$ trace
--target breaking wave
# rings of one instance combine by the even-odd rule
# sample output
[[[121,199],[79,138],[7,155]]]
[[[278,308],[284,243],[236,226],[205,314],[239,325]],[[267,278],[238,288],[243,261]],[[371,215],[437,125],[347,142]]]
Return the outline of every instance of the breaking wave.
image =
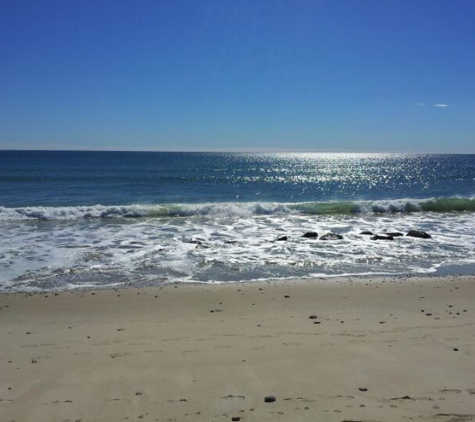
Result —
[[[29,220],[66,220],[120,218],[150,218],[200,216],[243,216],[285,214],[320,215],[329,215],[362,214],[366,213],[383,214],[429,212],[475,212],[475,198],[451,197],[449,198],[378,200],[372,201],[342,201],[283,203],[267,202],[183,204],[141,204],[108,206],[104,205],[59,207],[22,207],[16,208],[0,207],[0,221]]]

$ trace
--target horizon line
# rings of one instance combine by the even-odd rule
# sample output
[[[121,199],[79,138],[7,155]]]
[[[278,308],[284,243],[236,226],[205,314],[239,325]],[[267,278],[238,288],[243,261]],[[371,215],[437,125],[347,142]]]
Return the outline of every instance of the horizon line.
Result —
[[[1,148],[0,146],[0,151],[18,151],[41,152],[155,152],[178,153],[197,153],[201,152],[220,153],[310,153],[333,154],[426,154],[435,155],[439,154],[450,155],[474,155],[475,152],[450,152],[434,151],[430,152],[414,151],[374,151],[369,150],[365,151],[343,150],[319,149],[311,149],[271,148],[206,148],[162,149],[135,149],[119,148],[115,149],[99,148],[95,149],[87,148],[69,148],[65,149],[57,148]]]

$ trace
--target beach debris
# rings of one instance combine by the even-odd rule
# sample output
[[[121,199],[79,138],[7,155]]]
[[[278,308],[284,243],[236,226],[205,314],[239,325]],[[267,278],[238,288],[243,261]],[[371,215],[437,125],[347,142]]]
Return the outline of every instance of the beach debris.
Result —
[[[318,233],[316,232],[307,232],[301,236],[304,238],[309,238],[314,239],[318,238]]]
[[[375,236],[371,237],[371,240],[394,240],[394,237],[390,235],[373,235]]]
[[[277,238],[277,241],[286,241],[288,240],[288,236],[281,236]]]
[[[432,236],[425,232],[420,230],[410,230],[406,235],[406,236],[419,238],[428,239],[432,237]]]
[[[473,415],[471,414],[448,413],[447,413],[439,413],[434,416],[438,417],[451,418],[448,420],[453,421],[462,421],[473,419]]]
[[[319,240],[339,240],[343,239],[343,237],[342,235],[330,232],[322,236],[321,236]]]
[[[245,399],[245,396],[243,395],[236,395],[230,394],[226,396],[221,397],[223,398],[221,399],[232,399],[234,398]]]
[[[276,401],[276,397],[272,395],[271,395],[264,397],[264,402],[269,403],[275,402]]]

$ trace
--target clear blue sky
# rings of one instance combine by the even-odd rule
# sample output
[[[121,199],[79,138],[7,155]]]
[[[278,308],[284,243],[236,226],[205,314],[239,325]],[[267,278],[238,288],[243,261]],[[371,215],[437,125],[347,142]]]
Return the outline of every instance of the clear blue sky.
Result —
[[[40,149],[196,150],[249,148],[330,151],[475,152],[475,0],[128,0],[0,0],[0,148]]]

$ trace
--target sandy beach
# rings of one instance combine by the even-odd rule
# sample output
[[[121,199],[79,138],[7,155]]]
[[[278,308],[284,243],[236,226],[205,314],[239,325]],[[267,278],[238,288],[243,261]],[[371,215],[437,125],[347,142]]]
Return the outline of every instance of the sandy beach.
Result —
[[[179,284],[156,288],[28,294],[5,294],[0,296],[0,421],[7,421],[262,421],[475,421],[475,277],[445,277],[418,279],[326,280],[273,282],[221,285]],[[274,396],[276,401],[266,402],[266,396]]]

